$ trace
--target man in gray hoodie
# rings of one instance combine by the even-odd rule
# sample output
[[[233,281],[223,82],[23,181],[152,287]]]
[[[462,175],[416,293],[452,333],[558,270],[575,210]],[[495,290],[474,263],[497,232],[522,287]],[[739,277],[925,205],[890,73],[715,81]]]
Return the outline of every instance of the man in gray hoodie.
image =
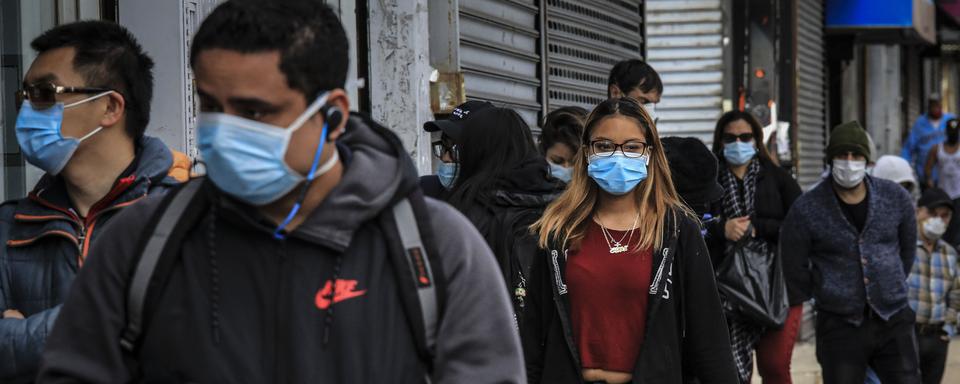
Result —
[[[471,383],[520,383],[525,377],[519,342],[504,284],[489,247],[466,219],[449,206],[419,196],[417,175],[397,137],[368,118],[348,116],[349,102],[343,87],[347,71],[347,39],[335,13],[319,0],[229,1],[219,6],[204,22],[193,41],[191,56],[202,111],[198,131],[199,148],[206,162],[208,180],[190,182],[179,194],[198,184],[202,203],[184,213],[197,219],[176,228],[184,232],[182,240],[169,243],[176,257],[168,268],[156,267],[160,284],[150,284],[139,338],[127,339],[128,291],[144,240],[159,235],[153,218],[165,201],[151,199],[124,212],[102,230],[109,234],[95,244],[49,339],[39,382],[124,382],[423,383],[426,375],[432,382]],[[424,246],[404,249],[412,259],[421,260],[423,250],[442,267],[413,263],[405,271],[393,262],[398,240],[408,229],[394,225],[395,206],[406,198],[413,205]],[[404,297],[413,290],[402,283],[416,272],[418,288],[435,287],[438,293],[437,324],[424,326],[407,312]],[[434,349],[425,354],[419,346],[424,331],[436,334]]]

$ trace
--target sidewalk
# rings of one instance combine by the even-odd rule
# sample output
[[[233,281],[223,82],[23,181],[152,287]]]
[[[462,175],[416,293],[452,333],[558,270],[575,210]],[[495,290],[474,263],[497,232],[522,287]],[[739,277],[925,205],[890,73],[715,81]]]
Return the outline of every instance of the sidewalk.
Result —
[[[791,369],[794,384],[818,384],[822,383],[820,376],[820,368],[816,360],[815,351],[815,345],[812,343],[799,343],[795,346]],[[960,338],[955,338],[951,341],[945,377],[943,378],[942,383],[960,383]],[[756,384],[762,383],[762,381],[757,373],[754,373],[752,382]]]

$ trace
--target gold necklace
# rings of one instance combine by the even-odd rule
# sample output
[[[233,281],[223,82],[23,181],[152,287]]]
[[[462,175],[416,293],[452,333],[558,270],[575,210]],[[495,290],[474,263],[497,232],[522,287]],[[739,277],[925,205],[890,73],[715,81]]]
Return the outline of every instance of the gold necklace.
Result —
[[[632,236],[638,224],[640,214],[638,211],[635,221],[630,230],[621,237],[620,241],[616,241],[616,240],[602,222],[602,220],[599,215],[596,216],[605,240],[609,248],[609,253],[616,254],[627,252],[632,241]],[[623,245],[624,239],[627,239],[627,245]]]

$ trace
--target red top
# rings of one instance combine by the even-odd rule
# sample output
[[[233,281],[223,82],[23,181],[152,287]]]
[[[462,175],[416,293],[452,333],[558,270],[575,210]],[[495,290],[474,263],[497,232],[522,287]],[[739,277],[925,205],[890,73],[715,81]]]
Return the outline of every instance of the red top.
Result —
[[[633,372],[644,338],[649,289],[652,277],[652,254],[650,250],[636,251],[639,233],[635,231],[629,252],[612,254],[599,225],[591,221],[578,250],[569,252],[565,273],[569,294],[572,328],[584,369],[600,369],[619,372]],[[626,232],[610,230],[610,234],[618,241]]]

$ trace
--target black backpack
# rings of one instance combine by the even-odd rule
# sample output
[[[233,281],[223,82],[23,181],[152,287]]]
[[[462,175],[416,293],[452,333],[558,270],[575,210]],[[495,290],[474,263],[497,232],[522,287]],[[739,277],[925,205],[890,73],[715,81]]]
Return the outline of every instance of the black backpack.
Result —
[[[421,360],[430,374],[436,350],[436,336],[444,303],[446,285],[441,264],[436,252],[424,198],[418,188],[407,197],[395,202],[391,209],[383,212],[379,217],[390,249],[390,259],[398,281],[404,312],[408,318]],[[119,343],[129,358],[136,354],[143,331],[147,328],[157,300],[164,290],[170,273],[180,257],[180,245],[189,231],[200,221],[211,201],[212,187],[206,179],[195,179],[169,192],[147,227],[153,229],[149,236],[143,236],[139,243],[140,255],[129,283],[126,302],[126,324]]]

